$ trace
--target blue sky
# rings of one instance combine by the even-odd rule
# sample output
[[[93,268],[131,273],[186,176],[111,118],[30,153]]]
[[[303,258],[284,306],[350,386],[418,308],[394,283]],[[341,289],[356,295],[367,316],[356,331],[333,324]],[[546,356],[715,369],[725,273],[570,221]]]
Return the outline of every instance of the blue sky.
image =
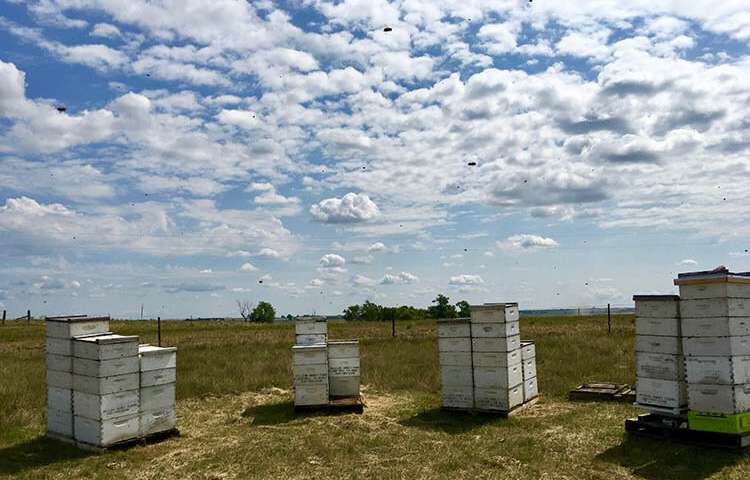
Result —
[[[675,273],[724,265],[735,271],[749,270],[750,86],[750,21],[743,1],[648,2],[603,0],[579,2],[375,0],[291,1],[0,0],[0,305],[18,316],[28,308],[39,314],[83,312],[136,317],[143,303],[145,316],[179,317],[236,314],[235,300],[271,301],[280,313],[338,313],[347,305],[369,300],[388,305],[427,305],[439,292],[472,302],[518,301],[524,309],[629,304],[633,293],[671,293]]]

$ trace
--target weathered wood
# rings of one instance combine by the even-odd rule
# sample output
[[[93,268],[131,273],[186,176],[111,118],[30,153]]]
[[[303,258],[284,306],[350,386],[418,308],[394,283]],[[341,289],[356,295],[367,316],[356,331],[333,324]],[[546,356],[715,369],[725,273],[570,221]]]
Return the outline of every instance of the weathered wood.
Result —
[[[332,397],[327,404],[319,405],[295,405],[294,409],[296,413],[315,412],[327,412],[331,413],[342,412],[352,412],[362,414],[364,411],[365,404],[361,396],[353,396],[349,397]]]
[[[592,401],[617,401],[631,403],[635,401],[635,391],[631,389],[629,385],[625,384],[620,384],[605,382],[593,382],[580,385],[575,389],[569,392],[568,400]]]

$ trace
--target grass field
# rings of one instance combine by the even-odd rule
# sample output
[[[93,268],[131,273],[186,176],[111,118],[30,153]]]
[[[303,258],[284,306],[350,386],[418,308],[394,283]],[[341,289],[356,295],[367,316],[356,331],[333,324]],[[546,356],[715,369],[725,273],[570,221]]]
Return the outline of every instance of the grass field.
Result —
[[[477,415],[452,414],[439,411],[439,376],[435,322],[400,323],[397,338],[390,337],[390,324],[336,323],[328,326],[331,339],[360,338],[362,346],[362,383],[367,405],[364,415],[296,415],[292,412],[290,350],[294,335],[291,324],[251,325],[236,323],[162,322],[164,344],[178,346],[178,427],[182,434],[163,442],[99,454],[87,453],[44,438],[46,396],[42,322],[12,323],[0,328],[0,478],[56,479],[175,478],[214,479],[253,478],[637,478],[662,479],[745,478],[750,474],[750,459],[742,455],[651,440],[628,438],[623,431],[623,421],[637,412],[630,405],[567,402],[566,391],[587,380],[634,382],[632,316],[617,316],[611,334],[607,334],[604,317],[523,318],[521,323],[522,337],[536,341],[541,402],[509,420]],[[150,322],[112,322],[111,329],[121,334],[140,334],[142,343],[156,343],[155,324]]]

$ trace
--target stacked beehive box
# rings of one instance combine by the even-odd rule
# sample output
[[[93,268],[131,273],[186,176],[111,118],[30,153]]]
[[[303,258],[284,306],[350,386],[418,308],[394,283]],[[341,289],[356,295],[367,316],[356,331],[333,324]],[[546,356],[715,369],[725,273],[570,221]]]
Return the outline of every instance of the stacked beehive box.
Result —
[[[73,390],[73,405],[75,438],[78,443],[98,447],[106,447],[118,442],[138,437],[139,433],[139,376],[138,337],[109,334],[74,338],[73,344]]]
[[[360,353],[358,340],[349,340],[345,341],[332,341],[327,343],[328,367],[329,389],[329,395],[334,398],[341,397],[358,397],[360,394]]]
[[[470,320],[466,318],[460,319],[439,321],[437,325],[438,337],[439,363],[441,371],[442,397],[442,407],[449,408],[470,409],[474,407],[474,391]]]
[[[674,282],[680,288],[683,341],[688,387],[689,428],[737,433],[750,432],[750,273],[732,273],[725,270],[680,274]]]
[[[508,412],[524,402],[523,368],[520,337],[518,304],[512,303],[495,303],[471,307],[471,338],[472,360],[474,371],[474,404],[476,409],[481,410]]]
[[[328,351],[326,344],[316,345],[297,345],[292,347],[293,357],[293,370],[295,395],[294,400],[295,406],[317,406],[329,404],[329,384]]]
[[[538,391],[536,361],[536,350],[534,342],[530,341],[521,341],[521,353],[524,387],[523,385],[524,397],[524,402],[527,402],[538,396]]]
[[[295,345],[310,345],[327,344],[327,322],[325,318],[319,317],[301,317],[295,321]]]
[[[681,336],[679,296],[674,295],[634,295],[636,311],[636,406],[655,412],[677,415],[681,415],[687,408],[687,397]]]
[[[173,430],[176,424],[175,392],[176,382],[176,347],[159,347],[148,345],[141,345],[138,350],[139,356],[139,394],[140,398],[139,419],[139,434],[143,436]]]
[[[107,333],[109,326],[109,317],[89,317],[85,315],[78,315],[65,317],[46,317],[46,346],[48,407],[47,411],[48,427],[48,435],[64,440],[74,441],[73,394],[73,338],[77,336],[93,335]]]

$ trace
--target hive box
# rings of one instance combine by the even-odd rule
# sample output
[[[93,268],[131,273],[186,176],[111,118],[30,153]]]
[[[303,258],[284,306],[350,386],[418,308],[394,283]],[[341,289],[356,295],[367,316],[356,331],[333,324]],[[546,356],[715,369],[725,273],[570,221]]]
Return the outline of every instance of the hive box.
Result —
[[[509,389],[485,388],[474,388],[474,398],[475,408],[482,410],[499,411],[508,411],[524,402],[523,383]]]
[[[348,341],[336,341],[328,343],[328,360],[329,394],[332,397],[360,396],[360,367],[359,344],[358,340],[352,340]]]
[[[295,333],[298,335],[327,335],[327,321],[322,318],[303,318],[295,321]]]
[[[681,323],[682,335],[686,337],[710,337],[733,336],[750,336],[750,317],[707,317],[705,318],[682,318]]]
[[[524,398],[524,402],[527,402],[538,396],[538,386],[536,377],[535,377],[524,380],[523,385]]]
[[[75,357],[80,358],[96,360],[104,360],[117,359],[134,356],[138,355],[138,336],[125,336],[113,334],[107,335],[98,335],[74,339],[73,344],[73,352]]]
[[[711,271],[705,271],[701,272],[691,272],[679,274],[677,279],[674,280],[674,284],[679,286],[680,296],[685,300],[724,298],[750,298],[750,272],[735,273],[726,271],[721,272]]]
[[[675,295],[634,295],[633,299],[635,303],[635,309],[636,317],[669,318],[680,318],[680,297]]]
[[[47,391],[48,407],[59,411],[72,413],[72,396],[73,394],[72,389],[62,388],[52,386],[48,386]]]
[[[139,355],[139,361],[140,405],[138,410],[139,422],[139,435],[144,436],[175,429],[176,424],[175,388],[176,384],[176,347],[162,347],[147,345],[140,345],[138,349]]]
[[[145,371],[158,370],[170,368],[176,368],[176,361],[177,347],[160,347],[148,345],[140,345],[138,349],[140,360],[140,371]]]
[[[644,352],[677,355],[682,354],[682,343],[679,337],[656,336],[641,335],[636,336],[635,345],[635,352]]]
[[[327,334],[297,334],[295,338],[295,345],[312,345],[325,344],[327,340]]]
[[[452,320],[442,320],[437,322],[437,332],[439,338],[467,338],[471,336],[470,324],[468,319],[454,319]]]
[[[472,350],[471,338],[467,337],[463,338],[438,338],[438,348],[440,352],[471,352]]]
[[[523,367],[523,377],[524,381],[528,380],[537,376],[536,361],[534,357],[522,361]]]
[[[688,384],[688,390],[689,402],[691,410],[714,413],[732,414],[745,412],[750,410],[750,384],[738,385],[720,385],[698,384]]]
[[[520,349],[520,335],[516,335],[511,337],[476,338],[471,338],[471,347],[473,352],[509,352]]]
[[[535,358],[535,346],[534,342],[530,341],[525,341],[521,340],[521,350],[522,360],[526,360],[531,358]]]
[[[45,322],[46,334],[47,337],[67,339],[77,336],[108,333],[109,327],[109,317],[92,317],[77,315],[79,316],[57,317],[47,317]]]
[[[100,395],[112,394],[130,390],[137,390],[139,387],[139,373],[129,373],[131,374],[117,375],[106,377],[92,377],[73,374],[73,389],[78,392]]]
[[[523,382],[523,373],[521,364],[517,364],[512,366],[502,367],[474,367],[473,378],[475,388],[506,388],[517,386]]]
[[[521,349],[516,349],[509,352],[473,352],[473,363],[474,367],[507,367],[513,365],[519,365],[522,361]]]
[[[492,304],[476,305],[470,306],[471,323],[498,323],[515,322],[519,320],[519,312],[517,303],[494,303]]]
[[[688,411],[688,420],[689,428],[694,430],[734,434],[740,434],[750,431],[750,412],[729,415],[703,412]]]
[[[101,361],[88,359],[78,358],[73,358],[73,373],[91,377],[110,377],[116,375],[135,373],[139,371],[139,356],[127,357]]]
[[[167,408],[173,408],[175,404],[175,384],[169,384],[140,388],[140,397],[141,411],[157,410]]]
[[[472,352],[439,352],[439,364],[442,366],[446,365],[453,366],[472,367]],[[485,366],[491,366],[490,364]]]
[[[694,337],[682,339],[684,355],[688,356],[737,356],[750,355],[750,336],[743,336],[739,337]]]
[[[325,364],[313,364],[309,365],[293,365],[293,376],[295,385],[322,384],[328,382],[328,366]]]
[[[101,446],[110,446],[119,442],[129,440],[139,435],[139,414],[106,420],[95,420],[79,416],[75,416],[75,434],[76,440],[86,444]]]
[[[474,338],[503,337],[507,337],[519,335],[520,331],[518,320],[513,322],[497,323],[475,323],[471,324],[471,337]]]
[[[692,356],[686,358],[686,365],[687,379],[688,383],[705,384],[722,384],[729,385],[750,383],[750,356]]]
[[[635,327],[636,335],[670,336],[680,336],[681,332],[680,325],[680,319],[675,317],[671,318],[637,317],[636,316]]]
[[[683,382],[644,378],[638,377],[636,381],[636,403],[642,406],[653,406],[676,409],[685,407],[687,404],[687,391],[686,384]]]
[[[292,347],[293,359],[293,373],[295,377],[295,405],[324,405],[329,403],[329,389],[328,352],[327,345],[296,346]],[[298,378],[303,383],[297,383]]]
[[[329,386],[327,382],[326,384],[305,385],[295,386],[295,395],[294,404],[296,405],[303,406],[324,405],[329,403]]]
[[[140,372],[140,387],[146,387],[174,383],[176,382],[176,368],[166,368],[164,369],[145,371]]]
[[[75,415],[95,420],[106,420],[114,418],[135,415],[139,413],[139,393],[137,389],[128,391],[104,395],[91,394],[75,391],[73,395],[73,400],[75,407]]]
[[[647,378],[676,381],[685,381],[685,368],[684,357],[681,355],[674,355],[644,352],[636,352],[636,374],[638,378]]]
[[[47,407],[47,431],[50,433],[69,438],[74,437],[74,423],[72,411],[65,411]]]
[[[442,407],[469,409],[474,408],[474,402],[473,387],[469,386],[442,386],[441,401]]]
[[[148,435],[173,429],[176,425],[176,412],[175,408],[163,408],[165,409],[160,409],[145,411],[140,413],[139,430],[140,435]]]
[[[47,373],[47,383],[48,387],[56,387],[62,389],[69,389],[69,390],[73,388],[73,374],[69,372],[48,370]]]
[[[473,372],[471,367],[467,367],[443,365],[441,368],[441,385],[444,387],[448,386],[451,387],[473,387]]]
[[[746,317],[750,316],[750,299],[734,298],[714,298],[712,299],[688,300],[681,301],[681,307],[682,316],[686,318],[698,317],[702,318],[711,317]]]

